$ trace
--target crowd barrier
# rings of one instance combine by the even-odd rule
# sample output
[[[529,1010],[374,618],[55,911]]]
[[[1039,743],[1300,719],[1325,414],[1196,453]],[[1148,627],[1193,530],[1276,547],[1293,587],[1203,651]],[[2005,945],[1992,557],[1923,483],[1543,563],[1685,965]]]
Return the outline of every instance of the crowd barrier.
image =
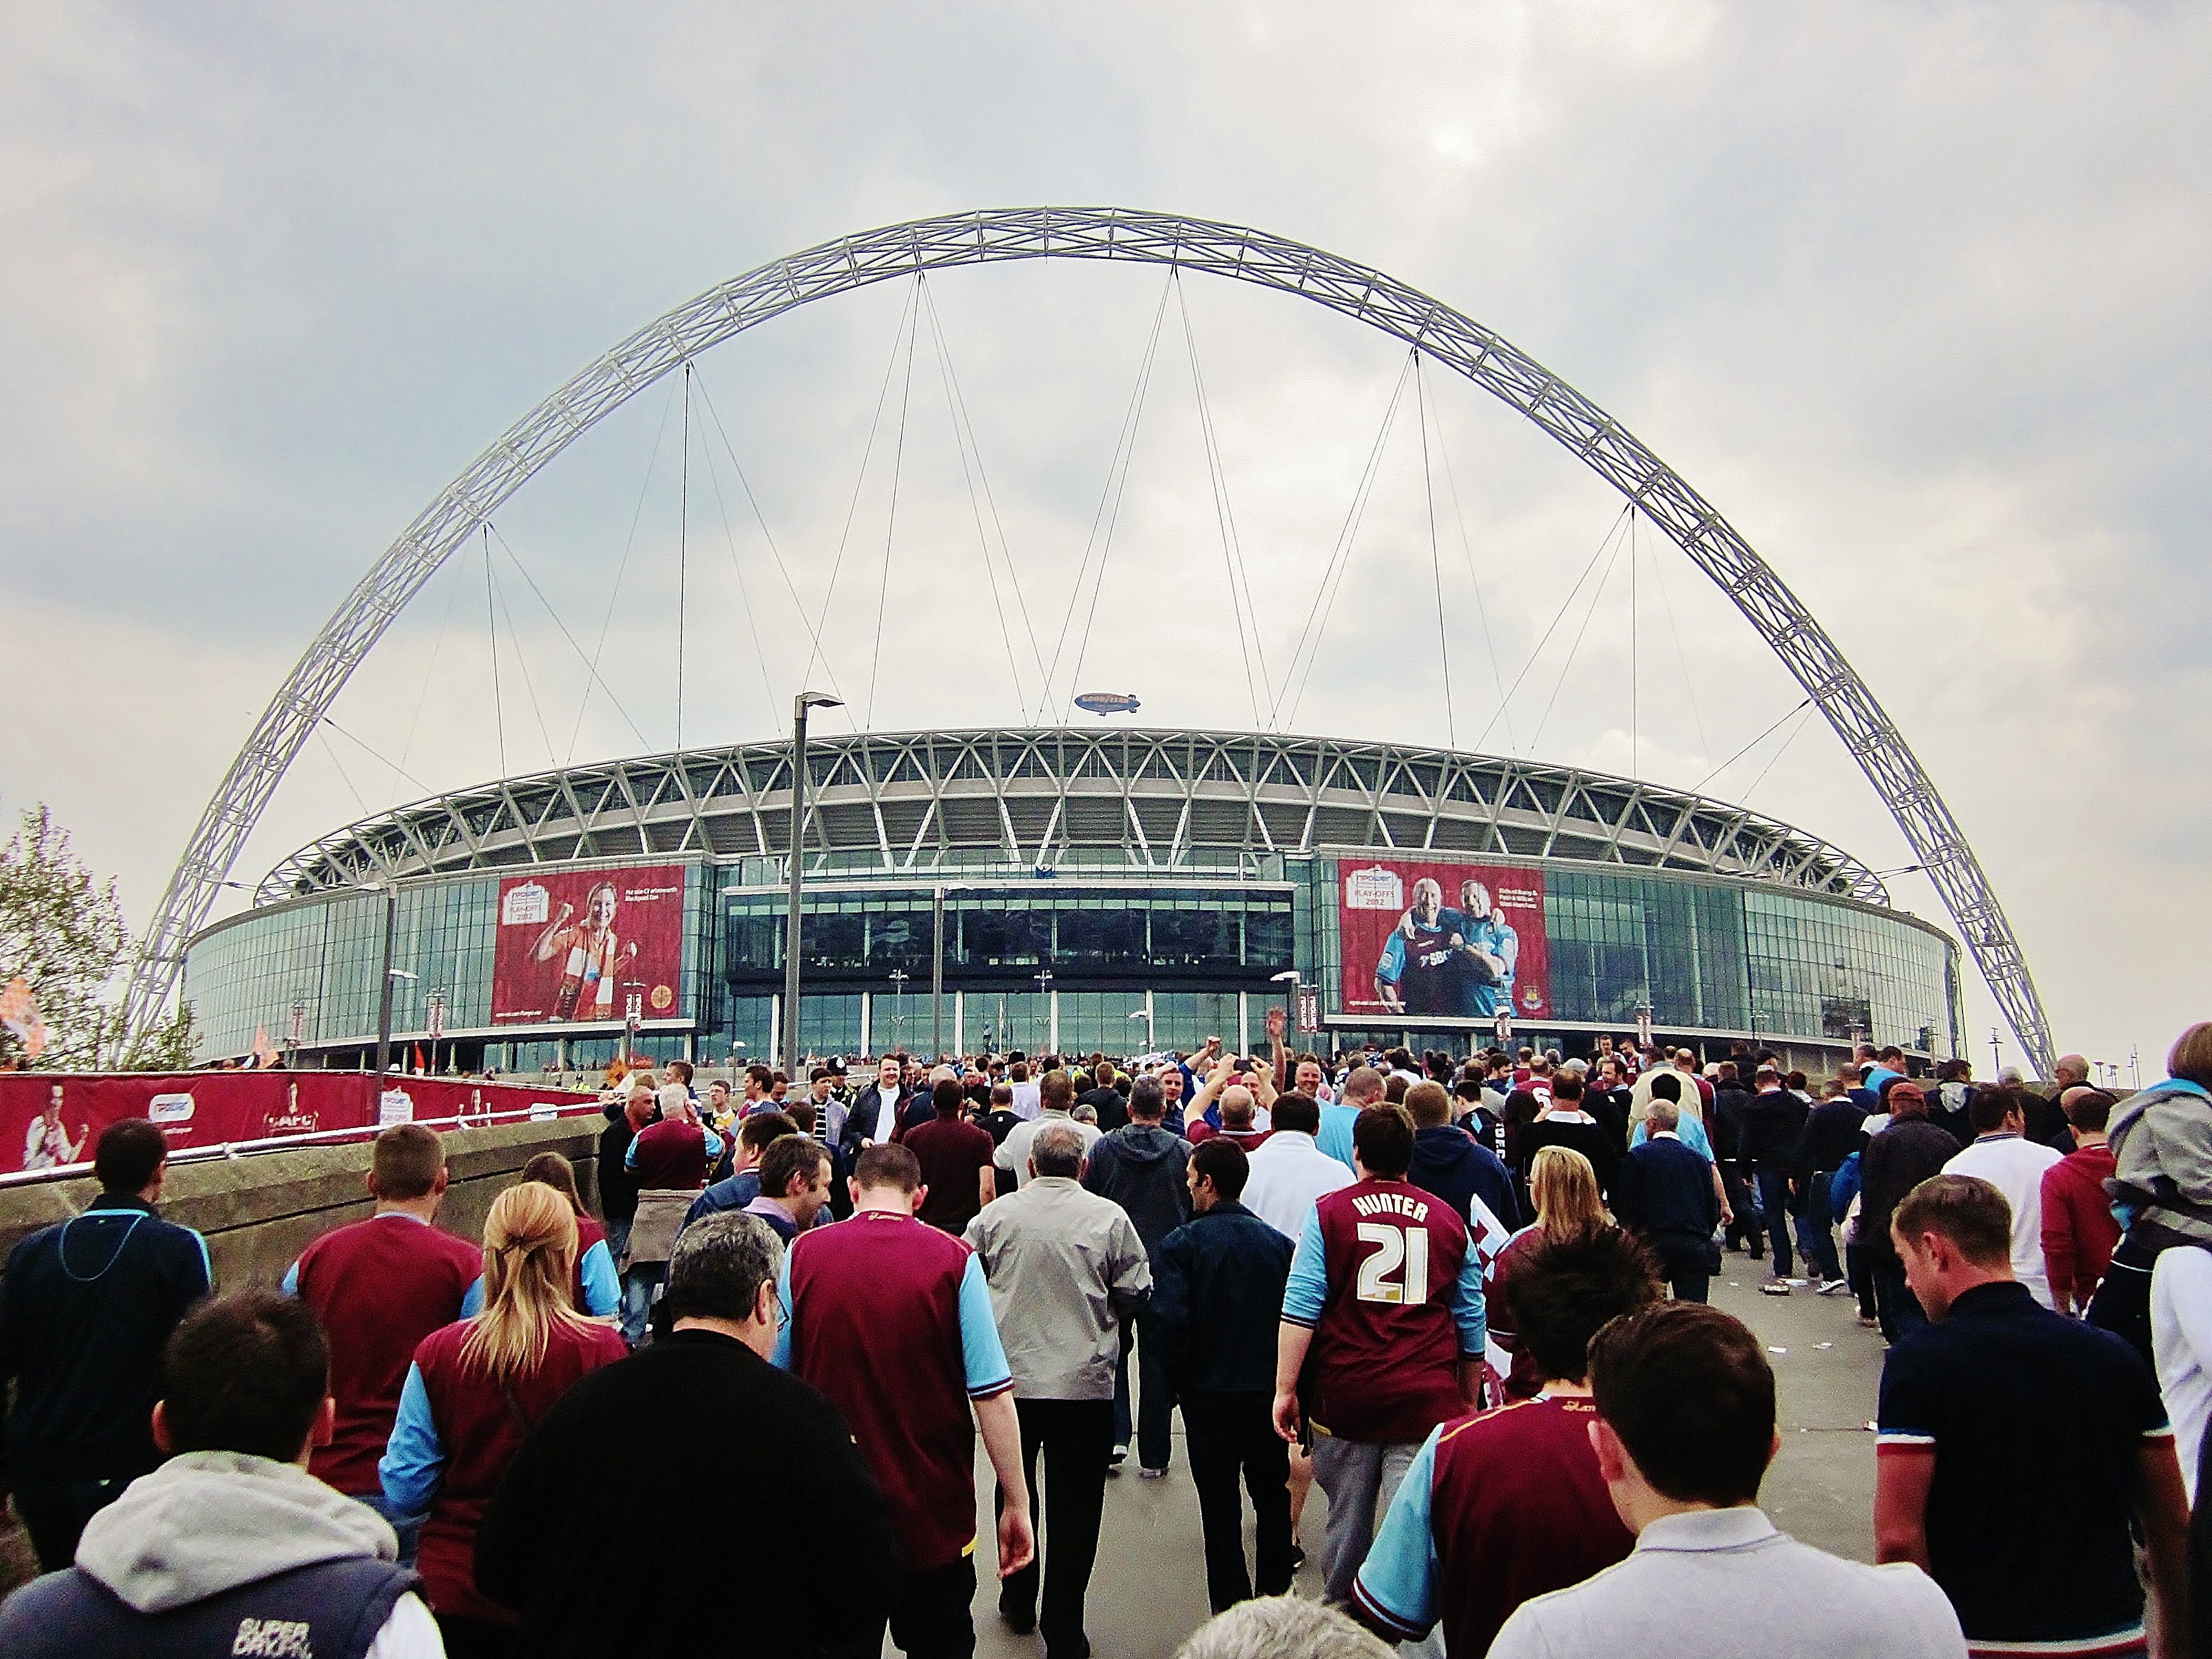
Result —
[[[177,1154],[295,1140],[343,1141],[397,1121],[423,1121],[446,1127],[598,1112],[596,1094],[530,1084],[407,1076],[378,1079],[366,1073],[270,1070],[171,1073],[0,1073],[0,1180],[72,1168],[89,1162],[100,1128],[118,1120],[142,1116],[159,1126]]]

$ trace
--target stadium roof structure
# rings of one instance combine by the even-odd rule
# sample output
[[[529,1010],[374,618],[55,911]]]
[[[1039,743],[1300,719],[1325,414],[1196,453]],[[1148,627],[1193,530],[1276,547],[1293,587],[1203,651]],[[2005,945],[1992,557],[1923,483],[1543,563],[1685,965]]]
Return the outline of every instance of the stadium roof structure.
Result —
[[[826,736],[811,741],[805,845],[842,872],[926,876],[935,870],[1097,868],[1107,848],[1131,874],[1222,868],[1226,854],[1248,858],[1349,848],[1574,860],[1756,879],[1885,906],[1889,897],[1875,872],[1816,837],[1742,808],[1638,781],[1553,764],[1397,744],[1291,736],[1115,728],[1089,732],[1055,728]],[[353,823],[298,851],[271,871],[258,893],[263,903],[407,878],[590,860],[785,854],[789,842],[789,743],[778,739],[578,766],[461,789]]]

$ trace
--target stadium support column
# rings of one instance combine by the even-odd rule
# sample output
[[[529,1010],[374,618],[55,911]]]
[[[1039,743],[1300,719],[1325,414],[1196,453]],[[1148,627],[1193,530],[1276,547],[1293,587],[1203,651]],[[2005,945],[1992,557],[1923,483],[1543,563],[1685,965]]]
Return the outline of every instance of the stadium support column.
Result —
[[[819,692],[802,691],[794,697],[794,731],[791,763],[791,806],[787,860],[789,871],[785,990],[781,1045],[786,1076],[796,1079],[799,1075],[799,998],[804,810],[806,780],[806,731],[809,711],[815,707],[842,707],[841,700]]]

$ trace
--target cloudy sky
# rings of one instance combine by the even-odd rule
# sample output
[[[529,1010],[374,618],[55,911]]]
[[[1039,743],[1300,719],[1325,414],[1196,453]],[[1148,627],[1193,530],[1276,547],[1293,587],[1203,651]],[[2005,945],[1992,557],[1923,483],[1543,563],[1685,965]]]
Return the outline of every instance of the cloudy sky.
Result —
[[[1822,619],[1936,775],[2021,933],[2063,1045],[2122,1061],[2208,1012],[2201,954],[2175,927],[2208,905],[2206,446],[2212,340],[2212,13],[2181,5],[1488,5],[121,6],[17,0],[0,17],[0,540],[15,656],[0,747],[0,809],[48,801],[142,922],[211,788],[292,661],[392,536],[492,437],[607,346],[690,295],[775,257],[862,228],[964,208],[1043,203],[1127,204],[1256,225],[1385,270],[1494,327],[1607,408],[1717,504]],[[1607,488],[1504,408],[1362,328],[1279,295],[1146,270],[1048,264],[892,284],[810,307],[722,347],[599,426],[499,513],[491,542],[434,576],[362,669],[286,780],[234,875],[246,882],[321,830],[434,790],[575,758],[655,750],[687,744],[770,735],[810,665],[810,622],[827,603],[826,667],[860,723],[886,730],[1013,721],[1076,690],[1133,690],[1160,725],[1250,726],[1481,746],[1707,786],[1892,867],[1913,857],[1850,760],[1727,602],[1648,526],[1629,548]],[[1316,649],[1293,655],[1372,457],[1373,482]],[[1224,489],[1246,576],[1233,582],[1216,501]],[[1967,1012],[1985,1065],[1992,1008],[1977,986]],[[1908,874],[1899,902],[1940,916],[1934,892]]]

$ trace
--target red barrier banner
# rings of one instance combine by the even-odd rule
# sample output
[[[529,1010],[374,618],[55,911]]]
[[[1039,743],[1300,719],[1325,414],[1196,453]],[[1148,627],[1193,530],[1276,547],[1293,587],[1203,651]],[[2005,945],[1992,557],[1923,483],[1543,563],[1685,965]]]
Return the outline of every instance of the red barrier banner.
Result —
[[[1494,1022],[1501,1012],[1536,1018],[1549,1013],[1544,876],[1538,871],[1455,863],[1380,861],[1359,866],[1346,860],[1340,867],[1340,1012],[1350,1016]]]
[[[684,866],[678,865],[576,872],[549,872],[508,878],[501,882],[495,939],[491,1018],[494,1025],[618,1023],[624,1019],[629,997],[636,996],[641,1022],[675,1018],[682,957]]]
[[[92,1074],[0,1073],[0,1172],[49,1169],[90,1160],[100,1130],[117,1120],[143,1116],[159,1126],[174,1150],[337,1131],[373,1132],[385,1123],[522,1112],[545,1118],[599,1109],[596,1096],[521,1085],[417,1077],[391,1077],[380,1097],[371,1076],[358,1073],[268,1070],[258,1071]]]

